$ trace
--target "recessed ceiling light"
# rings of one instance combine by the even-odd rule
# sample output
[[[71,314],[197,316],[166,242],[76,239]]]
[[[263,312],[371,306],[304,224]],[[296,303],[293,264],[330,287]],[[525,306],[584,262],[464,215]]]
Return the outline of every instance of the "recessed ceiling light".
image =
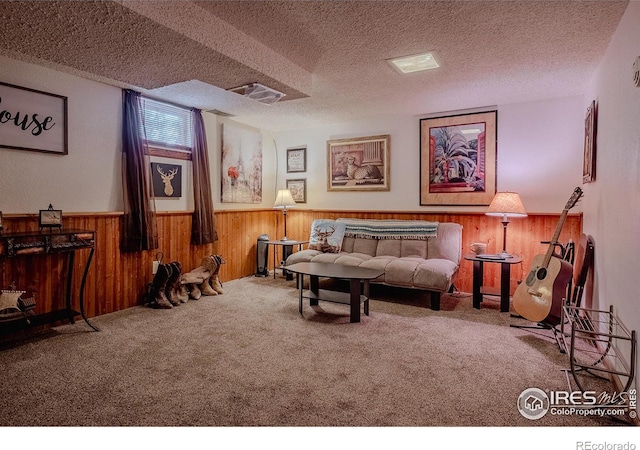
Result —
[[[386,61],[395,69],[401,73],[411,73],[419,71],[438,68],[440,65],[436,58],[434,52],[428,52],[419,54],[395,58]]]

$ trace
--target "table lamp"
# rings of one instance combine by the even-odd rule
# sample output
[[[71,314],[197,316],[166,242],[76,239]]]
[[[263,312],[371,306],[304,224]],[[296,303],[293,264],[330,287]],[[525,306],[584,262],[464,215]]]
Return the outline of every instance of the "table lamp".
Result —
[[[518,193],[512,192],[498,192],[494,197],[486,213],[489,216],[502,216],[503,232],[503,248],[500,254],[503,257],[511,257],[506,251],[507,227],[509,223],[509,217],[526,217],[527,215]]]
[[[288,189],[278,190],[276,200],[273,207],[277,209],[282,209],[284,217],[284,237],[280,240],[284,241],[288,240],[286,235],[287,233],[286,229],[287,225],[287,209],[297,206],[293,198],[291,193]]]

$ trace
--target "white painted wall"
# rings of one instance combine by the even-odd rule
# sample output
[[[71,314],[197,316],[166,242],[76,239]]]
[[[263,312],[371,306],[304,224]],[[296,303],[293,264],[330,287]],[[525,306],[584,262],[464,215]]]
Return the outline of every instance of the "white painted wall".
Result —
[[[632,64],[640,52],[640,2],[631,1],[612,40],[583,101],[583,111],[595,99],[598,110],[596,181],[585,185],[584,212],[584,231],[595,238],[595,279],[594,307],[607,310],[610,304],[629,328],[640,331],[640,303],[637,284],[633,281],[640,272],[640,241],[639,237],[640,213],[640,87],[635,87],[632,82]]]
[[[220,203],[220,160],[221,124],[229,120],[205,113],[212,177],[214,209],[268,208],[273,205],[276,189],[284,188],[286,179],[307,177],[307,208],[442,211],[444,206],[419,206],[419,117],[410,116],[375,119],[275,134],[263,129],[263,202],[259,204]],[[120,129],[122,89],[22,62],[0,57],[0,81],[67,96],[69,116],[69,154],[65,156],[0,148],[0,210],[7,214],[36,212],[50,203],[66,212],[101,212],[122,210]],[[575,183],[580,183],[581,173],[583,110],[580,97],[498,106],[498,189],[519,191],[527,209],[532,212],[559,212]],[[390,192],[327,192],[326,140],[380,134],[391,134]],[[156,210],[161,211],[188,210],[193,209],[191,163],[170,159],[152,158],[156,161],[183,165],[183,197],[179,199],[156,199]],[[286,148],[307,145],[307,173],[286,174]],[[478,211],[483,207],[445,207],[449,210]]]
[[[100,212],[123,211],[121,161],[121,127],[122,89],[20,61],[0,57],[0,81],[18,86],[44,91],[68,97],[68,155],[47,154],[39,152],[0,148],[0,210],[5,214],[35,213],[51,204],[65,212]],[[238,209],[271,207],[275,200],[274,190],[276,161],[273,137],[268,131],[263,131],[263,201],[261,205],[220,203],[220,124],[226,120],[209,113],[203,113],[210,157],[214,209]],[[174,199],[155,198],[156,211],[180,211],[193,209],[193,182],[191,162],[153,157],[152,161],[182,165],[182,197]]]
[[[483,211],[486,207],[419,206],[420,164],[419,117],[405,116],[284,132],[277,134],[278,160],[278,187],[284,188],[287,179],[307,178],[307,208],[322,209],[359,209],[405,211]],[[582,183],[582,154],[584,121],[581,96],[527,103],[498,106],[497,189],[519,191],[526,209],[531,212],[560,212],[576,186]],[[327,192],[326,140],[378,135],[390,134],[391,164],[390,191],[386,192]],[[286,174],[286,149],[307,145],[307,172]]]
[[[45,68],[0,57],[0,81],[19,86],[35,89],[68,97],[68,155],[47,154],[38,152],[0,148],[0,211],[7,213],[35,213],[52,203],[55,208],[73,212],[123,210],[120,167],[121,89],[76,77]],[[0,134],[3,127],[12,125],[0,125]]]

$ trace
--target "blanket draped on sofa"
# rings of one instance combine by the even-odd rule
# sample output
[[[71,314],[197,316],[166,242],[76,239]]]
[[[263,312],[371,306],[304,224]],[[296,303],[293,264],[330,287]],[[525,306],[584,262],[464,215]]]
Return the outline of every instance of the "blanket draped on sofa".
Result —
[[[438,222],[398,220],[379,220],[373,221],[365,219],[340,218],[336,220],[345,224],[345,237],[355,237],[373,239],[406,239],[425,240],[430,237],[437,237]]]

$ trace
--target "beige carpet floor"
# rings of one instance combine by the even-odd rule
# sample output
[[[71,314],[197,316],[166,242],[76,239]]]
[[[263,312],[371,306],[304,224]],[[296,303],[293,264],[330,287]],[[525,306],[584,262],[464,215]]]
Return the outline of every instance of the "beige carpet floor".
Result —
[[[250,277],[224,283],[225,294],[190,302],[167,311],[141,306],[91,319],[102,331],[93,333],[83,322],[58,327],[48,335],[3,347],[0,353],[2,372],[0,379],[0,426],[374,426],[506,426],[609,426],[617,424],[606,418],[547,415],[535,421],[523,417],[515,406],[520,393],[533,386],[545,390],[567,390],[568,356],[559,352],[554,340],[543,333],[510,328],[510,323],[527,323],[499,311],[497,300],[486,299],[481,310],[472,309],[470,295],[443,295],[441,311],[430,311],[427,295],[416,291],[373,286],[370,315],[351,325],[347,306],[325,303],[313,308],[306,304],[303,317],[298,313],[298,293],[292,280]],[[594,381],[596,389],[613,389]]]

